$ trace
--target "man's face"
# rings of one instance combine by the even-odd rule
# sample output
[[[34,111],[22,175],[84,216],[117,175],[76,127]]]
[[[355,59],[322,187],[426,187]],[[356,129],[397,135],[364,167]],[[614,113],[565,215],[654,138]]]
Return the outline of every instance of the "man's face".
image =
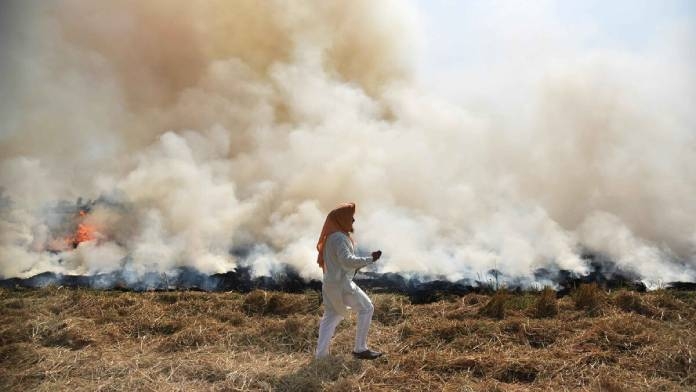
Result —
[[[349,232],[352,232],[350,233],[354,232],[354,230],[353,225],[355,221],[354,216],[352,219],[351,226]]]

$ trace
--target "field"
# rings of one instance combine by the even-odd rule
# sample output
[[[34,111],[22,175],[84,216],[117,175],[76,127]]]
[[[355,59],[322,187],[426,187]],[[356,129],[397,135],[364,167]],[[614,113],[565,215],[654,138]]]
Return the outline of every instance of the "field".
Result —
[[[356,361],[350,356],[355,328],[354,315],[339,326],[330,359],[315,362],[312,358],[321,313],[320,296],[315,292],[296,294],[255,291],[251,293],[155,292],[140,293],[51,287],[35,290],[0,290],[0,390],[142,390],[165,391],[171,390],[388,391],[398,390],[493,391],[696,391],[696,295],[692,292],[657,291],[643,294],[621,291],[608,293],[588,284],[557,301],[553,292],[517,294],[466,295],[423,305],[410,305],[408,298],[390,294],[372,294],[376,309],[370,336],[371,346],[387,354],[377,361]]]

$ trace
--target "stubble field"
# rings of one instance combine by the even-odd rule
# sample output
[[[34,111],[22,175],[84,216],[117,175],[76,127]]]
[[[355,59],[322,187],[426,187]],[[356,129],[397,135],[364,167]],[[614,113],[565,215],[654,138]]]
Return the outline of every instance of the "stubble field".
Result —
[[[11,391],[38,390],[142,390],[165,391],[175,390],[382,391],[522,391],[681,391],[696,390],[696,293],[659,290],[642,294],[625,291],[606,292],[590,285],[580,287],[572,295],[557,300],[552,292],[513,294],[471,294],[422,305],[411,305],[407,297],[390,294],[371,294],[376,308],[370,335],[370,346],[387,353],[377,361],[355,361],[351,356],[356,317],[345,320],[338,328],[329,360],[314,361],[313,353],[321,310],[319,293],[294,294],[257,291],[249,293],[155,292],[140,293],[51,287],[37,290],[0,290],[0,389]]]

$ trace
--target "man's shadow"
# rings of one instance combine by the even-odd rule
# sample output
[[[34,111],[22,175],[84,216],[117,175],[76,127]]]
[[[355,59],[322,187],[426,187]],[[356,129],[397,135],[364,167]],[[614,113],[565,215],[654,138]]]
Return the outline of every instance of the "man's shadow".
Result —
[[[321,359],[313,359],[305,364],[295,372],[281,376],[271,382],[272,389],[275,391],[322,391],[322,383],[336,381],[340,378],[359,373],[363,368],[362,362],[358,360],[344,356],[331,356]]]

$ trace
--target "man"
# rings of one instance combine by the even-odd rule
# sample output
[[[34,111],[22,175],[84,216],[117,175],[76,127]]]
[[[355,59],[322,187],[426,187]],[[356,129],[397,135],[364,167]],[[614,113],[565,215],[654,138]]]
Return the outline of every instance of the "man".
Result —
[[[318,343],[316,351],[316,357],[321,358],[329,355],[330,342],[337,326],[347,314],[347,310],[351,308],[356,311],[358,315],[355,344],[353,354],[358,359],[375,359],[381,356],[380,352],[370,350],[367,346],[367,336],[374,309],[373,304],[367,296],[352,280],[356,270],[373,263],[381,257],[381,251],[372,252],[372,257],[360,257],[355,255],[354,249],[355,243],[352,237],[355,209],[355,203],[349,203],[340,206],[330,212],[326,219],[317,245],[318,255],[317,263],[323,268],[323,284],[322,289],[324,309],[324,314],[320,322]]]

